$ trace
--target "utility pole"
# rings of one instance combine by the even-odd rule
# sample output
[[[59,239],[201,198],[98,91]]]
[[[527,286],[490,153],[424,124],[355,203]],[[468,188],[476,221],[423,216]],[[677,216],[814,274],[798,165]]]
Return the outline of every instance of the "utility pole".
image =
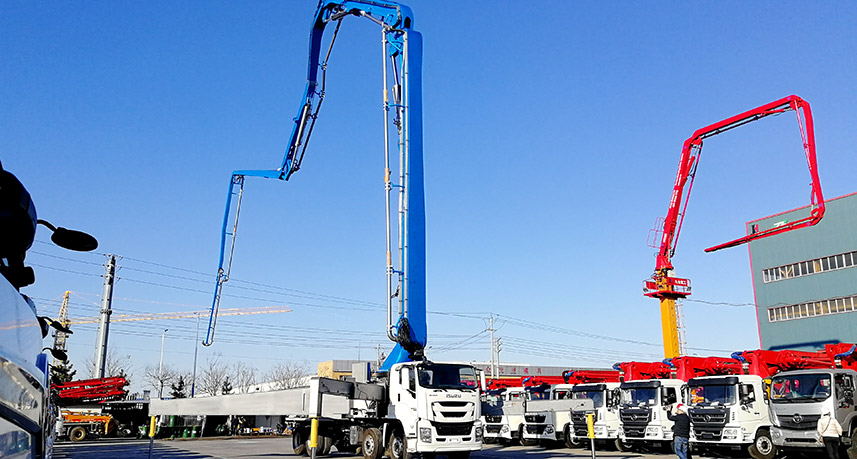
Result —
[[[109,254],[106,266],[102,298],[102,307],[100,311],[100,321],[97,339],[95,361],[93,375],[96,378],[104,378],[105,376],[110,318],[112,303],[113,289],[115,274],[116,255]]]
[[[492,312],[489,316],[489,328],[491,344],[491,375],[492,379],[496,379],[497,377],[496,341],[494,336],[495,328],[494,329],[495,320]]]
[[[158,398],[162,399],[163,390],[164,386],[163,371],[163,358],[164,348],[165,336],[168,330],[169,329],[164,329],[162,336],[162,341],[161,346],[159,366],[158,374],[159,384],[159,394]]]

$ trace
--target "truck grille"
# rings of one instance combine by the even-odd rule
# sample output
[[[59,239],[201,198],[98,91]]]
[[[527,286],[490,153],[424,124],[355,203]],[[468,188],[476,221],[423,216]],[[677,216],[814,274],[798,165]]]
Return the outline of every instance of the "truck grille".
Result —
[[[722,436],[722,427],[696,427],[694,424],[693,430],[697,440],[702,441],[719,441]]]
[[[644,408],[624,408],[620,410],[620,418],[623,425],[644,425],[648,424],[651,418],[651,414],[649,410]]]
[[[625,437],[630,438],[645,438],[645,425],[639,426],[633,426],[623,425],[623,429],[624,431]]]
[[[486,422],[491,423],[500,423],[502,420],[502,416],[496,415],[486,415],[485,418],[486,418]]]
[[[475,412],[475,405],[470,402],[445,401],[441,402],[433,402],[431,407],[436,418],[442,421],[448,419],[452,420],[456,419],[460,419],[473,416]]]
[[[487,434],[488,433],[495,434],[500,432],[502,427],[501,425],[488,425],[484,427]]]
[[[460,423],[447,423],[431,422],[437,432],[438,436],[462,436],[471,434],[473,424],[472,422]]]
[[[580,413],[572,412],[571,418],[573,426],[574,436],[588,436],[588,430],[586,422],[586,413]]]
[[[796,414],[794,415],[778,415],[777,418],[782,428],[793,430],[812,430],[816,429],[820,415],[802,415]]]
[[[526,422],[533,423],[544,423],[547,416],[538,414],[533,414],[531,415],[525,415],[525,418]]]
[[[693,408],[689,410],[691,422],[695,425],[713,426],[718,425],[725,425],[729,416],[729,408]]]
[[[546,426],[544,425],[538,425],[528,424],[526,425],[525,426],[526,432],[532,434],[542,434],[544,431]]]

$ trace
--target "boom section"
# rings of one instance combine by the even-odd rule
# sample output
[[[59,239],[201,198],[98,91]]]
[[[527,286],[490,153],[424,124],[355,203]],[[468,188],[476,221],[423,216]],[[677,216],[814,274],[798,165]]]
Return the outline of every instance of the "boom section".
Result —
[[[220,251],[209,325],[203,345],[213,344],[216,321],[225,283],[230,278],[245,177],[261,177],[286,181],[300,169],[325,93],[325,85],[329,59],[342,20],[349,15],[367,18],[382,28],[383,105],[384,139],[384,185],[386,200],[386,218],[387,336],[397,343],[382,369],[421,353],[427,341],[425,313],[425,222],[422,123],[422,35],[413,29],[413,14],[409,7],[392,2],[362,0],[321,2],[316,12],[310,34],[306,86],[297,112],[284,156],[279,168],[271,170],[235,170],[230,177],[221,235]],[[335,29],[325,51],[323,44],[324,31],[329,23],[335,23]],[[398,251],[394,255],[392,234],[394,226],[398,231]],[[391,172],[391,165],[398,156],[398,175]],[[394,199],[398,208],[397,213],[391,209]]]
[[[808,103],[796,95],[792,95],[761,106],[697,130],[684,143],[667,215],[664,221],[663,233],[657,258],[656,271],[673,268],[671,261],[680,232],[704,139],[711,137],[760,119],[790,111],[795,111],[811,179],[811,200],[812,210],[810,216],[773,228],[742,237],[705,249],[708,252],[739,245],[757,239],[763,238],[795,229],[815,225],[822,219],[825,209],[824,201],[817,169],[815,138],[811,110]]]

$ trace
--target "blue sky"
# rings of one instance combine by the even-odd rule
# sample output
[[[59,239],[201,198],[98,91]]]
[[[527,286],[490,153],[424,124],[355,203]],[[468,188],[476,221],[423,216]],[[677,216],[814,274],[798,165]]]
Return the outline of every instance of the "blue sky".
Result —
[[[647,232],[666,211],[682,142],[697,128],[793,93],[808,100],[815,116],[819,167],[826,198],[853,192],[857,117],[855,5],[849,3],[765,2],[556,2],[542,4],[414,1],[415,28],[424,34],[424,118],[428,247],[429,356],[435,359],[484,360],[489,357],[484,318],[491,312],[501,315],[502,361],[561,366],[605,366],[620,360],[656,360],[662,354],[658,302],[641,296],[641,282],[653,272],[655,249],[646,246]],[[116,313],[197,310],[208,306],[215,268],[226,185],[231,170],[278,167],[305,82],[307,38],[316,2],[257,2],[239,5],[231,2],[2,2],[0,10],[0,160],[28,186],[42,218],[98,236],[98,254],[72,254],[44,243],[50,236],[41,229],[29,260],[37,269],[37,283],[26,290],[47,314],[56,312],[63,291],[72,290],[71,317],[96,315],[105,253],[122,255],[114,305]],[[278,360],[316,361],[375,356],[374,346],[390,347],[383,334],[384,250],[379,30],[368,20],[346,18],[332,56],[325,102],[302,169],[288,182],[249,180],[232,278],[270,285],[260,292],[229,283],[226,293],[257,299],[229,297],[222,307],[290,306],[290,314],[221,319],[216,345],[200,350],[203,361],[215,351],[265,370]],[[680,276],[692,278],[696,300],[745,304],[754,301],[746,246],[706,255],[701,249],[743,235],[743,222],[809,203],[809,180],[793,115],[774,117],[708,140],[674,263]],[[758,347],[754,308],[685,303],[688,347],[699,355]],[[179,320],[113,325],[111,343],[118,355],[132,355],[139,381],[144,365],[157,364],[161,332],[168,327],[166,363],[189,371],[195,322]],[[94,327],[80,325],[68,345],[78,369],[94,354]]]

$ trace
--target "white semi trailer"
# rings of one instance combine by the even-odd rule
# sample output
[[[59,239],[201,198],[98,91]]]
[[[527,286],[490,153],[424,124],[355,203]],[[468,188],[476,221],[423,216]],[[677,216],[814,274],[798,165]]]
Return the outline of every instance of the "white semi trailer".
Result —
[[[150,407],[151,415],[206,416],[266,415],[281,416],[296,426],[293,432],[293,448],[296,454],[308,455],[312,418],[318,419],[318,454],[327,454],[334,448],[341,452],[356,452],[359,446],[363,459],[377,459],[385,455],[393,459],[408,458],[417,454],[422,458],[431,458],[441,453],[452,459],[464,459],[482,447],[483,426],[480,417],[480,399],[476,371],[472,366],[424,361],[395,364],[385,378],[370,382],[353,382],[322,378],[312,378],[308,387],[262,393],[231,395],[193,399],[153,400]]]

